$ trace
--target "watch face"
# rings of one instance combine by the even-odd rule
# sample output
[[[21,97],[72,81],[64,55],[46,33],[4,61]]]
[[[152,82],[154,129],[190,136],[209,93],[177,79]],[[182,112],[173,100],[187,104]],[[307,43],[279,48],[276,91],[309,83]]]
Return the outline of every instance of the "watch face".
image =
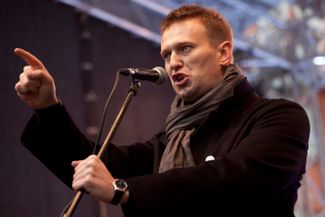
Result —
[[[127,187],[127,185],[125,181],[121,180],[117,179],[119,180],[116,180],[115,184],[117,188],[122,189],[128,188]]]

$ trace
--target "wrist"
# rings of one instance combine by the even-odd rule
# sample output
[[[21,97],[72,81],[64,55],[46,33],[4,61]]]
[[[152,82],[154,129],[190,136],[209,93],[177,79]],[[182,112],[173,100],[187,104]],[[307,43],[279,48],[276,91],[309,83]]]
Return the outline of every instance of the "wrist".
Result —
[[[53,96],[55,97],[47,103],[46,107],[50,107],[54,105],[61,104],[62,104],[60,98],[57,97],[57,96]]]
[[[121,200],[121,204],[126,204],[129,198],[129,190],[127,189],[123,196]]]

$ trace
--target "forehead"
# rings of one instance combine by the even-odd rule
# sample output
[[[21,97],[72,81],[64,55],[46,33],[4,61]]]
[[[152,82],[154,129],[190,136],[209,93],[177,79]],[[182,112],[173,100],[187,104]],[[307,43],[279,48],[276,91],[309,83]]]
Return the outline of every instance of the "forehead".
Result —
[[[207,32],[204,26],[199,19],[186,19],[188,20],[178,21],[172,24],[167,28],[165,30],[162,34],[161,39],[161,48],[162,50],[171,46],[175,43],[180,43],[190,41],[196,41],[201,40],[199,41],[205,40],[203,39],[207,37]]]

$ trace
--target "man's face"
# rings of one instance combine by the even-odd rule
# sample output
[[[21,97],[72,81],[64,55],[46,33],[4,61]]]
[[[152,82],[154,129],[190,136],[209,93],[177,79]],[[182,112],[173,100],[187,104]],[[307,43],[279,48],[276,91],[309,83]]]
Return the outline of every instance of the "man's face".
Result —
[[[170,79],[175,92],[181,96],[186,102],[192,102],[196,100],[213,88],[222,77],[220,61],[220,51],[217,45],[210,43],[206,29],[198,19],[190,19],[183,21],[177,22],[168,27],[162,34],[161,43],[161,54],[165,62],[165,67]]]

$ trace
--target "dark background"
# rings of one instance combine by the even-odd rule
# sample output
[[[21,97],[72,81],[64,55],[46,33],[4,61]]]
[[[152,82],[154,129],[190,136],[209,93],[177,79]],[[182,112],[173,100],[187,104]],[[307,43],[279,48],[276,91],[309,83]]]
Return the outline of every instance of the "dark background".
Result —
[[[80,13],[65,5],[47,0],[1,0],[0,5],[0,21],[1,25],[0,44],[0,68],[1,72],[0,87],[0,136],[0,217],[33,217],[37,216],[46,217],[58,217],[64,207],[72,198],[75,194],[50,172],[21,145],[20,136],[33,111],[20,101],[14,90],[14,86],[25,64],[22,60],[13,53],[14,48],[19,47],[28,50],[41,59],[55,79],[58,94],[79,127],[85,132],[93,126],[98,126],[105,101],[113,85],[117,70],[126,67],[145,67],[150,68],[163,64],[159,54],[160,49],[157,45],[95,19],[88,17],[85,22],[80,22]],[[136,141],[148,139],[163,126],[167,114],[169,110],[169,105],[174,95],[168,82],[159,87],[149,82],[143,82],[138,95],[134,98],[113,141],[121,145]],[[74,216],[101,216],[100,211],[108,207],[109,216],[122,216],[120,207],[102,205],[85,194],[78,206]],[[123,77],[110,106],[106,123],[105,134],[126,95],[131,79]],[[92,37],[84,43],[81,39],[81,28],[86,26]],[[81,70],[81,63],[85,58],[93,63],[93,70]],[[90,92],[93,97],[91,102],[86,100]],[[90,137],[96,136],[90,133]]]

